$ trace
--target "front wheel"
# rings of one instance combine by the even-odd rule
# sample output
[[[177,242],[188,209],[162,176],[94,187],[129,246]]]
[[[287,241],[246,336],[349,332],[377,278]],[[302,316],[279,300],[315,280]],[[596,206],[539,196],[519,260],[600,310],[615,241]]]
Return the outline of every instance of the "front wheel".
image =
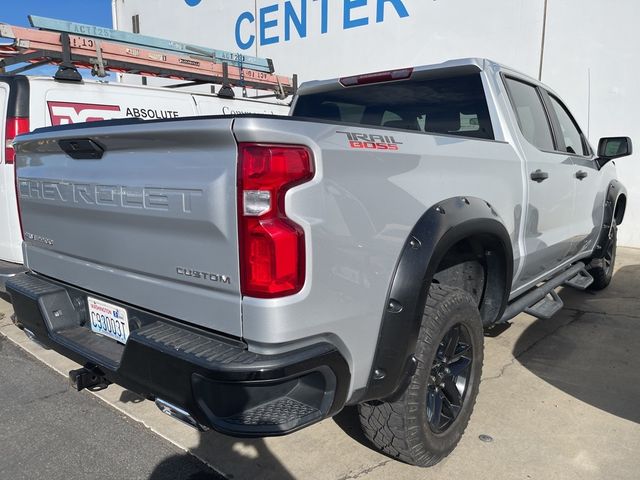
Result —
[[[460,440],[469,421],[478,392],[483,360],[483,334],[482,323],[476,302],[470,294],[460,289],[432,283],[425,306],[416,351],[417,369],[408,387],[399,399],[392,402],[370,402],[359,405],[360,419],[365,435],[378,448],[389,455],[410,464],[426,467],[435,465],[452,451]]]
[[[615,220],[612,220],[611,235],[607,246],[603,256],[600,258],[593,259],[590,263],[587,270],[595,280],[589,287],[589,289],[597,291],[606,288],[612,280],[616,257],[617,251],[617,226]]]

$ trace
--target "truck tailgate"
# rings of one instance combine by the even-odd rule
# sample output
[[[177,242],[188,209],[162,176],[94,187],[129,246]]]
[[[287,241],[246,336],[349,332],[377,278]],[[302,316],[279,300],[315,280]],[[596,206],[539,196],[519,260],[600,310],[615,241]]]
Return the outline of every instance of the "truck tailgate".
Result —
[[[32,270],[113,299],[232,335],[241,336],[241,324],[236,207],[236,144],[231,130],[232,118],[200,118],[185,120],[143,123],[118,121],[110,124],[91,124],[84,128],[46,130],[23,136],[17,141],[19,198],[24,236],[25,263]],[[104,149],[101,159],[74,159],[61,149],[61,140],[74,140],[76,147],[67,145],[66,150],[83,149],[88,138]]]

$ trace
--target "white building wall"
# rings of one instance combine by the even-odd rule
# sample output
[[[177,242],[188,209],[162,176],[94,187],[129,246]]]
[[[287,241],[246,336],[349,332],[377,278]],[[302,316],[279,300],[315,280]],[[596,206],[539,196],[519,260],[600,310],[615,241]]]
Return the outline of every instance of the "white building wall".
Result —
[[[634,113],[640,109],[640,37],[636,34],[640,20],[640,2],[636,0],[618,0],[606,2],[595,0],[549,0],[547,31],[542,80],[556,90],[567,103],[588,135],[592,145],[596,147],[599,138],[606,136],[629,136],[635,141],[636,155],[615,161],[619,176],[627,189],[629,201],[625,220],[620,230],[619,240],[622,245],[640,247],[640,124]]]
[[[131,16],[139,14],[141,33],[273,59],[279,74],[299,74],[301,81],[334,77],[384,69],[439,62],[459,57],[487,57],[538,78],[542,59],[542,80],[559,93],[574,113],[594,146],[602,136],[624,135],[632,137],[640,150],[640,125],[633,116],[640,103],[638,55],[640,51],[640,40],[635,31],[640,23],[640,3],[636,0],[490,0],[233,0],[114,0],[114,26],[131,32]],[[627,216],[619,234],[620,244],[640,247],[640,164],[635,156],[617,161],[619,175],[629,192]],[[547,5],[545,36],[542,31]]]

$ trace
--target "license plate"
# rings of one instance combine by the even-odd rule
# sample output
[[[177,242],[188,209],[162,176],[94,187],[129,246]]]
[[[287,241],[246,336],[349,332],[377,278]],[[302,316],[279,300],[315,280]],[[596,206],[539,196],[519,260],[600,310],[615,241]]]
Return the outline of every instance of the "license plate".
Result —
[[[87,297],[90,319],[91,330],[96,333],[106,336],[124,344],[126,343],[130,332],[127,314],[125,309],[109,303],[89,297]]]

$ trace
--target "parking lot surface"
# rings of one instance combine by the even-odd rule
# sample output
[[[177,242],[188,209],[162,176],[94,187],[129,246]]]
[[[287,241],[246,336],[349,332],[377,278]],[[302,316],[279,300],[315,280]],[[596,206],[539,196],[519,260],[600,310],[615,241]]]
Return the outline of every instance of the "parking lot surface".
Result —
[[[485,364],[478,402],[462,442],[451,456],[435,467],[426,470],[404,465],[373,450],[360,432],[355,408],[347,408],[335,418],[285,437],[251,440],[230,438],[213,432],[199,433],[160,413],[154,405],[115,385],[97,393],[69,391],[64,379],[13,346],[9,340],[63,375],[78,365],[29,341],[10,321],[11,305],[0,301],[0,333],[8,338],[0,340],[0,442],[3,452],[0,461],[0,478],[216,478],[305,479],[445,479],[456,478],[493,479],[638,479],[640,470],[640,367],[637,354],[640,346],[640,250],[620,248],[613,284],[602,293],[579,292],[566,288],[560,292],[566,307],[551,320],[537,320],[525,314],[516,318],[505,332],[485,339]],[[219,473],[209,470],[186,452],[204,461]]]
[[[0,443],[2,450],[0,465],[0,478],[8,480],[57,479],[71,480],[100,479],[197,479],[223,479],[194,457],[156,435],[148,429],[90,395],[83,395],[70,388],[64,378],[0,335]]]

